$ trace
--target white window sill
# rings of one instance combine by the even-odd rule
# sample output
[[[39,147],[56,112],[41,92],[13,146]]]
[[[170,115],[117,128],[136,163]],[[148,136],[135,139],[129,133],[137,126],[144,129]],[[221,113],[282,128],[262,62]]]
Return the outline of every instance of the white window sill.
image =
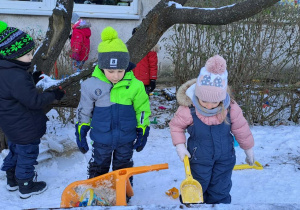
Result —
[[[138,2],[141,0],[133,0],[130,6],[121,6],[103,5],[81,4],[75,4],[73,11],[77,13],[82,17],[94,18],[113,19],[140,19],[138,8]],[[56,0],[44,0],[41,2],[31,2],[19,1],[15,2],[13,1],[9,1],[5,4],[0,4],[0,14],[11,14],[28,15],[51,16],[53,11],[52,11],[56,4]]]
[[[136,20],[140,19],[140,16],[137,14],[129,14],[103,13],[93,13],[79,12],[75,12],[81,17],[95,18],[112,19],[136,19]],[[51,16],[53,12],[52,11],[47,11],[31,10],[21,9],[23,10],[17,9],[1,9],[0,12],[0,14],[11,14],[28,15],[47,16]]]

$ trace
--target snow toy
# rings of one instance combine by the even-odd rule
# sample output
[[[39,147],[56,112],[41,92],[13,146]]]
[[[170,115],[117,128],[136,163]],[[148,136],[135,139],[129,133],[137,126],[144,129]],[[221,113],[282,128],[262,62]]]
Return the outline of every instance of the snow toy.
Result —
[[[234,141],[234,147],[238,147],[239,145],[239,144],[236,140],[234,136],[233,135]]]
[[[60,207],[62,208],[77,207],[86,205],[87,206],[93,205],[114,206],[127,206],[126,197],[131,197],[134,195],[132,187],[130,183],[129,178],[134,175],[152,171],[156,171],[164,169],[168,169],[168,163],[163,163],[165,164],[160,164],[120,169],[115,171],[113,171],[91,179],[78,181],[72,183],[67,186],[63,192],[61,198],[61,203]]]
[[[155,95],[157,96],[162,95],[158,92],[152,92],[148,94],[150,95],[148,96]]]
[[[94,189],[89,188],[88,190],[87,188],[81,196],[80,200],[77,202],[76,207],[96,206],[109,206],[110,204],[108,200],[102,195],[101,196],[101,192],[97,192],[97,194]],[[86,193],[90,192],[89,193],[89,194]]]
[[[156,116],[153,121],[150,121],[151,124],[158,124]]]
[[[270,106],[268,101],[267,101],[263,104],[263,108],[269,107]]]
[[[173,199],[177,199],[179,196],[179,190],[176,188],[174,187],[165,192],[166,194],[167,195],[173,198]]]
[[[169,101],[175,100],[176,99],[176,95],[170,92],[166,92],[166,90],[162,90],[162,95]]]
[[[193,179],[191,172],[190,167],[188,156],[185,156],[184,161],[185,171],[186,175],[186,179],[182,181],[181,185],[180,186],[180,190],[182,199],[182,203],[191,203],[195,204],[198,203],[202,203],[204,202],[203,197],[203,192],[201,184],[197,181],[198,180]]]
[[[235,165],[233,169],[233,170],[237,170],[250,169],[262,170],[263,168],[263,166],[257,161],[255,161],[253,166],[251,166],[247,164]]]

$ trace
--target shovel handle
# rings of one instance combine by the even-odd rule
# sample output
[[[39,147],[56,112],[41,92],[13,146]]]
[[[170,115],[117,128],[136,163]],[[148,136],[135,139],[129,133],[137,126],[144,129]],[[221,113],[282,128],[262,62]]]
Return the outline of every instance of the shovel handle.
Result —
[[[192,177],[191,173],[189,160],[188,156],[185,156],[184,159],[184,164],[186,176],[186,178],[191,177]]]

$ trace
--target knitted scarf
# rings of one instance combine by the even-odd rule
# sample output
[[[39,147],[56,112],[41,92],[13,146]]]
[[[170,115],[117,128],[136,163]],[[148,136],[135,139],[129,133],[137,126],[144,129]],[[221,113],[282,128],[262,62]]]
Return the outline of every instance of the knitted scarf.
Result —
[[[193,96],[192,101],[195,106],[197,111],[202,115],[208,117],[216,115],[222,112],[222,108],[223,107],[219,106],[213,109],[207,109],[200,105],[198,98],[197,98],[194,93]],[[230,103],[230,97],[228,93],[227,92],[225,100],[223,100],[223,104],[225,109],[227,109],[229,107]]]

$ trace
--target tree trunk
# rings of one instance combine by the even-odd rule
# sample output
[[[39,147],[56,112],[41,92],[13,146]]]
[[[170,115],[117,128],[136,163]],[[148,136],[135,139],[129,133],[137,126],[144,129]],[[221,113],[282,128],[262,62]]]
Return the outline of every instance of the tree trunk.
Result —
[[[46,36],[42,44],[35,53],[34,57],[32,61],[33,64],[31,68],[35,68],[40,71],[43,71],[48,76],[61,52],[70,34],[71,26],[71,20],[73,8],[73,0],[57,0],[56,6],[53,10],[53,14],[49,18],[49,29],[46,34]],[[62,5],[66,10],[62,9]]]

